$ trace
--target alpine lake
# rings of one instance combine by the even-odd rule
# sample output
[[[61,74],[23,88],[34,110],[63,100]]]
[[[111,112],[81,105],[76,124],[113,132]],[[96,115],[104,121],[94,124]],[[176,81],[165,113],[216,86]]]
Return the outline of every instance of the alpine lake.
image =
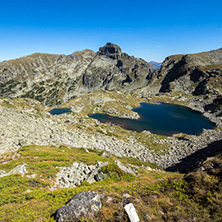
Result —
[[[194,111],[186,107],[178,105],[162,103],[158,104],[153,104],[142,102],[139,107],[133,109],[133,111],[138,113],[140,117],[139,119],[122,118],[99,113],[91,114],[87,115],[90,117],[98,120],[102,123],[108,123],[118,125],[123,128],[129,130],[140,132],[147,130],[155,134],[162,135],[171,135],[177,133],[183,133],[187,134],[196,135],[200,134],[204,129],[211,129],[215,128],[215,124],[202,115],[200,112]],[[59,115],[63,113],[72,112],[68,107],[64,109],[54,109],[49,112],[53,115]]]

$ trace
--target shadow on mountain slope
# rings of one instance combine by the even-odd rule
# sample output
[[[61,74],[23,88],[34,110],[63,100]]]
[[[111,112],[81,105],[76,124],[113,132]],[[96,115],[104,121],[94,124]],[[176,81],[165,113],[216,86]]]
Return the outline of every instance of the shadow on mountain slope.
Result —
[[[220,152],[222,152],[222,140],[218,140],[210,144],[206,147],[182,159],[181,158],[181,162],[165,169],[167,171],[178,172],[183,173],[187,173],[194,170],[204,161],[209,157],[212,157],[216,155]]]

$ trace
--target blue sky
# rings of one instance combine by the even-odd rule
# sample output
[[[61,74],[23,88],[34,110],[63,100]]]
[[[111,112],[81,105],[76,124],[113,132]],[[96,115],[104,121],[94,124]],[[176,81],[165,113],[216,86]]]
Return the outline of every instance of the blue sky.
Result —
[[[220,48],[222,47],[222,18],[221,14],[222,4],[222,0],[198,0],[176,1],[172,0],[164,1],[146,1],[140,0],[134,1],[130,0],[96,1],[82,0],[77,1],[65,0],[61,1],[55,0],[2,0],[0,6],[0,61],[16,58],[36,52],[63,54],[70,54],[75,51],[87,48],[97,51],[102,46],[109,42],[117,43],[125,53],[148,60],[163,61],[168,55],[177,54],[195,53]]]

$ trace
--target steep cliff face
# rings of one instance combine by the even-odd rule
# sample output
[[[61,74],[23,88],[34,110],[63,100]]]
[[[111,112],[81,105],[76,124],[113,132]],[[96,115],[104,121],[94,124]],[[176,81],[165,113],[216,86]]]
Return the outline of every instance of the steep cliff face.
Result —
[[[147,84],[146,76],[151,74],[150,66],[145,60],[135,58],[130,56],[125,53],[122,53],[120,47],[116,45],[108,42],[105,46],[100,48],[96,55],[94,59],[87,68],[86,71],[82,77],[82,85],[90,90],[94,90],[103,89],[112,90],[116,89],[120,90],[122,89],[126,90],[130,90],[138,87]]]
[[[151,70],[148,63],[141,59],[137,59],[121,52],[120,47],[112,43],[108,43],[103,47],[101,47],[97,53],[87,49],[79,52],[75,52],[70,55],[55,55],[38,53],[15,60],[6,61],[0,64],[0,96],[7,97],[24,97],[33,98],[49,106],[58,105],[80,95],[99,89],[103,89],[112,90],[116,89],[121,90],[128,90],[147,84],[146,76],[151,74]]]

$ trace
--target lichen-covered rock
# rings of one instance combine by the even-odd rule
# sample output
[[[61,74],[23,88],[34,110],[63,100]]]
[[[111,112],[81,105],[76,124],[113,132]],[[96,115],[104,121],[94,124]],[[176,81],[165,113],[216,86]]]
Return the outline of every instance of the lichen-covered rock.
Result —
[[[98,194],[93,191],[89,191],[85,192],[82,192],[77,194],[70,199],[66,204],[66,205],[58,209],[55,213],[55,220],[58,222],[68,222],[75,221],[75,219],[82,218],[80,217],[88,215],[86,216],[92,217],[99,211],[102,206],[102,204],[101,199],[103,195],[102,194]]]
[[[120,169],[127,173],[129,173],[135,175],[137,174],[137,170],[130,167],[126,165],[123,165],[120,161],[116,160],[115,161],[115,162]]]

